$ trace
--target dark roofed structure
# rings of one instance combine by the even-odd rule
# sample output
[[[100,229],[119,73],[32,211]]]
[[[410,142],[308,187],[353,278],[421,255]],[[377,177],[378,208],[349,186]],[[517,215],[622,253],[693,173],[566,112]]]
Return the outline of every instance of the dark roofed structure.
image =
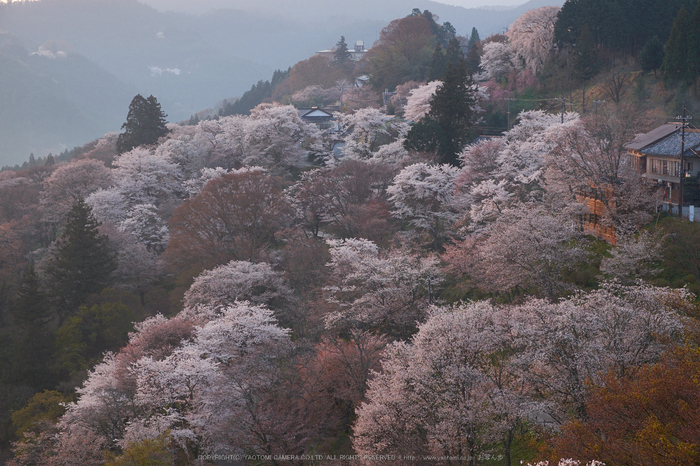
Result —
[[[678,206],[680,199],[681,173],[680,156],[682,139],[680,123],[667,123],[647,133],[639,135],[631,142],[624,146],[627,150],[633,162],[644,178],[655,181],[659,185],[664,187],[664,201],[669,207]],[[686,128],[685,132],[684,169],[686,177],[685,190],[698,192],[698,189],[688,185],[697,180],[700,169],[700,130],[692,128]],[[694,194],[688,199],[684,193],[684,206],[696,202]]]

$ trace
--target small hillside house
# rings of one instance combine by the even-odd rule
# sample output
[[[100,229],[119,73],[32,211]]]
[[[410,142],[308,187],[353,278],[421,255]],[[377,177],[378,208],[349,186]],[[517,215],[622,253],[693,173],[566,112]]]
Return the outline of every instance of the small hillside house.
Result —
[[[625,145],[633,163],[645,178],[655,182],[664,189],[664,201],[666,208],[677,212],[679,201],[681,166],[681,156],[682,132],[680,123],[667,123],[647,133],[639,135],[631,142]],[[684,141],[685,186],[684,195],[684,206],[699,205],[697,178],[700,171],[700,130],[686,127]],[[687,215],[687,207],[683,213]]]
[[[337,123],[333,113],[339,110],[337,107],[324,108],[316,107],[312,107],[310,108],[297,108],[299,115],[304,122],[314,124],[321,129],[328,129],[333,128],[337,130]]]
[[[367,52],[364,45],[364,41],[356,41],[354,47],[355,48],[348,48],[348,52],[352,61],[359,62],[364,57]],[[332,59],[335,53],[335,49],[330,49],[317,52],[318,55],[326,56]]]

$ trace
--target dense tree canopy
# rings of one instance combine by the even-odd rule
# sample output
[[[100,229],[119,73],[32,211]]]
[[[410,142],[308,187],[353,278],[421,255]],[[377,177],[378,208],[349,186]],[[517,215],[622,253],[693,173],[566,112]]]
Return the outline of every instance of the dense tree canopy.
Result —
[[[91,294],[100,292],[104,287],[111,283],[111,274],[116,268],[116,259],[115,254],[109,244],[106,236],[100,234],[98,230],[99,224],[92,213],[92,209],[81,199],[78,199],[69,213],[65,229],[48,260],[46,271],[51,280],[50,284],[51,297],[54,301],[62,316],[77,311],[78,307]]]
[[[476,89],[470,74],[468,74],[464,61],[460,61],[457,66],[449,65],[442,83],[436,90],[435,94],[430,103],[430,112],[411,129],[406,139],[405,147],[410,150],[434,152],[438,155],[443,163],[457,165],[457,156],[466,143],[472,126],[476,118]]]
[[[595,43],[609,49],[635,54],[655,35],[665,41],[669,36],[673,21],[682,6],[689,11],[693,10],[696,2],[692,0],[623,0],[614,2],[607,0],[568,0],[561,9],[555,28],[555,41],[561,45],[575,43],[585,24],[589,25]]]

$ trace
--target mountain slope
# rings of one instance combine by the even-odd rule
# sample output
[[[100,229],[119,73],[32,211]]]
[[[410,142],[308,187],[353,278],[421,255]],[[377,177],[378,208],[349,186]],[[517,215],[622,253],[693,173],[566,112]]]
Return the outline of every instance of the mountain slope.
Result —
[[[27,159],[30,153],[44,155],[49,152],[56,153],[96,138],[107,132],[118,130],[125,116],[128,105],[135,92],[134,88],[121,82],[112,75],[84,57],[76,54],[69,54],[61,59],[28,54],[13,37],[0,34],[0,118],[0,166],[19,163]]]

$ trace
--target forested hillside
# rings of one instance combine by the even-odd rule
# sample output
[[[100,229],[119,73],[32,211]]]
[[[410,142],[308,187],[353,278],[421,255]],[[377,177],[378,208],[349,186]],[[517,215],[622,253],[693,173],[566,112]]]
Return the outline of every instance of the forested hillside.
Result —
[[[696,464],[700,459],[700,390],[699,223],[672,216],[658,184],[643,177],[624,145],[676,115],[679,108],[699,108],[692,50],[674,45],[675,36],[700,30],[700,9],[690,3],[657,18],[653,36],[578,20],[611,1],[570,0],[562,7],[546,6],[525,12],[503,33],[482,38],[476,28],[462,35],[449,20],[417,8],[385,25],[372,49],[359,61],[352,60],[344,35],[336,39],[332,53],[310,57],[255,84],[240,100],[227,100],[218,113],[194,114],[187,124],[170,124],[156,96],[135,95],[121,130],[57,157],[36,158],[0,174],[0,437],[7,465],[217,464],[222,461],[252,464],[360,463],[503,465]],[[316,105],[328,114],[320,121],[308,121],[307,112]],[[640,18],[669,3],[645,2]],[[573,42],[558,33],[567,21],[566,32],[580,28]]]

